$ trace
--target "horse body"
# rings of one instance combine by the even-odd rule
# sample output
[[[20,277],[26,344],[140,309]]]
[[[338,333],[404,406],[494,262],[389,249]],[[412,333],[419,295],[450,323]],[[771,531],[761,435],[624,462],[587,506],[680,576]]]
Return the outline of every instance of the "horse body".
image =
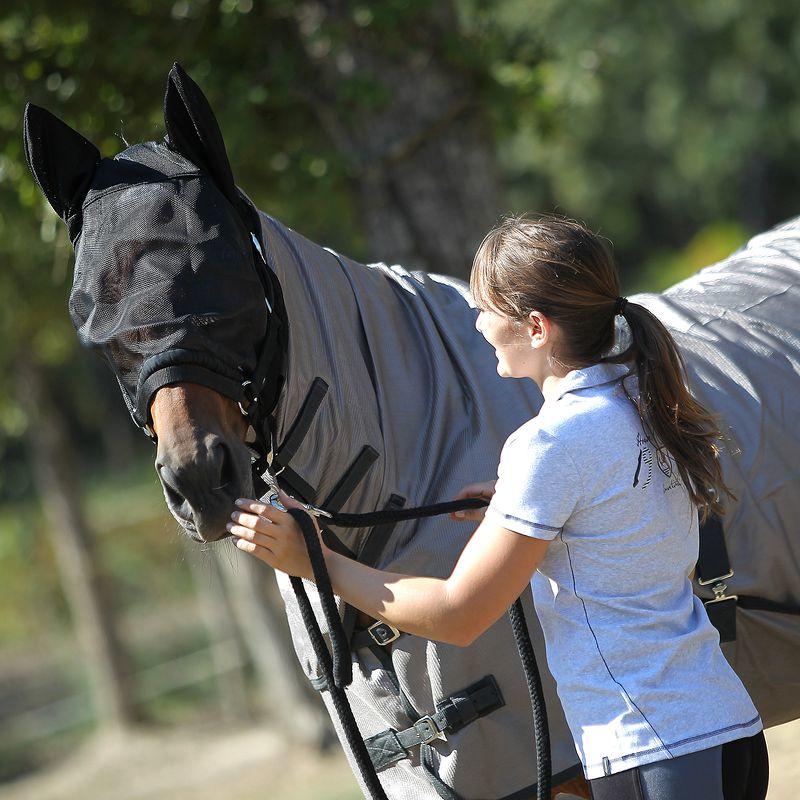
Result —
[[[376,449],[380,457],[346,504],[346,511],[379,508],[395,493],[414,506],[449,497],[465,482],[492,477],[506,436],[538,411],[543,399],[533,382],[499,379],[492,349],[474,329],[475,310],[465,283],[453,279],[381,264],[364,266],[320,248],[267,216],[261,216],[272,263],[285,287],[292,328],[286,406],[281,409],[281,432],[285,437],[314,377],[321,376],[334,387],[291,465],[310,484],[321,488],[311,499],[321,503],[366,442]],[[757,237],[737,253],[663,293],[634,296],[668,325],[681,349],[693,393],[720,418],[732,442],[722,456],[726,478],[740,500],[729,505],[724,525],[735,576],[729,581],[732,592],[796,602],[800,580],[800,551],[792,523],[800,513],[800,475],[795,460],[800,362],[800,223],[796,220]],[[393,644],[392,660],[401,686],[418,714],[432,713],[438,699],[492,671],[522,714],[506,708],[478,721],[445,745],[438,743],[426,766],[463,796],[504,796],[536,779],[520,765],[530,765],[527,709],[518,666],[493,657],[495,653],[514,653],[504,620],[471,647],[458,649],[404,635]],[[739,608],[737,612],[738,636],[722,649],[747,686],[768,727],[800,716],[800,688],[794,667],[800,648],[800,627],[795,616]],[[376,546],[365,530],[342,534],[351,551],[381,568],[411,574],[447,576],[471,531],[448,520],[430,519],[401,525]],[[413,723],[396,699],[388,704],[381,664],[369,651],[355,652],[359,670],[351,693],[362,698],[361,730],[367,737],[382,726],[401,729]],[[553,740],[554,771],[565,776],[577,761],[549,678],[546,682]],[[316,679],[316,667],[286,579],[280,579],[297,651],[309,678]],[[399,797],[426,796],[408,780],[418,766],[414,759],[391,769],[402,777],[384,776]],[[494,768],[499,753],[507,753],[514,765],[509,771]],[[540,633],[532,630],[539,654],[545,653]],[[712,592],[697,585],[698,594],[709,599]],[[478,774],[488,776],[486,785],[475,785]]]

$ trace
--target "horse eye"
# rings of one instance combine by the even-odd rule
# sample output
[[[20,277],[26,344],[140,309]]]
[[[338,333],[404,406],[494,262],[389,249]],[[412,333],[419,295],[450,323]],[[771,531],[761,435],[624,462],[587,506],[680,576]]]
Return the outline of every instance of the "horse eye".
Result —
[[[113,266],[101,274],[99,278],[99,288],[98,299],[100,303],[111,305],[115,305],[120,302],[122,294],[119,275]]]
[[[136,263],[145,248],[144,242],[137,240],[123,242],[114,247],[114,257],[109,265],[101,274],[99,278],[99,302],[107,304],[118,304],[122,300],[123,292],[127,287],[133,274]]]

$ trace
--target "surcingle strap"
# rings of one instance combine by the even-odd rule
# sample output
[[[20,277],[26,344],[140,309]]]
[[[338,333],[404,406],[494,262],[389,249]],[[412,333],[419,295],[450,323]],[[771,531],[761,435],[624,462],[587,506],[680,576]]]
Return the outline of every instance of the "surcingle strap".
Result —
[[[703,601],[710,620],[720,633],[720,639],[722,643],[734,641],[737,635],[736,622],[736,608],[785,614],[800,615],[800,605],[793,602],[785,602],[747,595],[727,595],[728,587],[726,581],[734,575],[730,562],[724,537],[724,531],[721,520],[716,516],[710,516],[699,530],[700,545],[697,572],[698,583],[703,586],[710,586],[715,597]]]
[[[277,479],[280,486],[289,494],[304,502],[313,503],[317,500],[317,490],[289,467],[284,467]]]
[[[438,702],[436,714],[421,716],[411,727],[403,730],[388,729],[364,740],[376,770],[380,771],[409,756],[412,748],[428,744],[436,739],[445,739],[447,733],[455,733],[467,725],[501,707],[505,704],[494,676],[490,674],[467,687]]]
[[[731,567],[724,536],[724,531],[722,523],[719,517],[711,514],[699,529],[699,555],[697,565],[698,582],[702,585],[707,585],[730,578],[734,573]]]
[[[736,640],[736,619],[737,595],[727,595],[728,587],[726,581],[735,574],[731,567],[724,536],[724,531],[720,517],[711,514],[699,529],[699,556],[697,564],[697,579],[700,586],[710,586],[715,597],[703,601],[710,620],[719,632],[722,643]]]
[[[354,607],[347,604],[344,619],[345,629],[351,641],[351,648],[355,650],[365,646],[370,647],[375,644],[384,646],[397,638],[388,630],[375,628],[377,621],[366,631],[355,631],[356,622],[358,613]],[[379,558],[394,530],[396,523],[389,522],[372,527],[365,538],[358,556],[359,561],[369,566],[376,567]],[[405,505],[405,498],[393,493],[385,505],[384,510],[395,510],[401,508]]]
[[[369,445],[364,445],[356,458],[333,489],[323,505],[325,509],[332,511],[338,511],[352,494],[379,456],[378,452]]]

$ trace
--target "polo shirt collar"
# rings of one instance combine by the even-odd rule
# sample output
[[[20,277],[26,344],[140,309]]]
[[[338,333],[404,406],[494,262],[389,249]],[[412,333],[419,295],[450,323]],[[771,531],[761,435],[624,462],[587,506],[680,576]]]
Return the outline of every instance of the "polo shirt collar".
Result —
[[[592,387],[616,381],[630,374],[636,374],[631,364],[597,363],[584,368],[572,370],[557,383],[555,388],[549,389],[544,402],[555,402],[568,393],[580,389]]]

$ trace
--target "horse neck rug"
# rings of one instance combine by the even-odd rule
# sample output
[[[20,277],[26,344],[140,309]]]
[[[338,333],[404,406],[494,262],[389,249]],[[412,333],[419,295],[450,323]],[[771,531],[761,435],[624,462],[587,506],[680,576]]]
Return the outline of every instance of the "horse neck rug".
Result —
[[[347,511],[381,508],[394,496],[410,506],[451,498],[467,481],[495,478],[500,451],[507,436],[538,411],[543,399],[533,382],[503,381],[497,374],[494,353],[474,326],[476,313],[464,282],[383,264],[362,265],[319,247],[266,215],[261,216],[267,259],[281,280],[290,326],[287,378],[277,413],[278,442],[287,439],[316,379],[321,378],[329,387],[289,466],[314,491],[308,499],[323,505],[365,445],[374,449],[378,457],[342,508]],[[492,674],[499,686],[505,705],[441,740],[409,750],[408,756],[381,770],[381,781],[392,800],[440,797],[504,797],[534,784],[533,729],[526,686],[509,623],[504,618],[469,648],[459,648],[403,634],[390,647],[354,648],[354,682],[348,690],[364,738],[392,729],[405,730],[451,695]],[[448,575],[474,527],[442,517],[401,523],[393,531],[337,530],[345,545],[364,561],[396,571],[433,576]],[[543,675],[550,722],[555,783],[561,774],[578,774],[577,757],[549,674]],[[287,578],[278,575],[298,659],[309,678],[319,689],[319,670]],[[544,663],[544,645],[527,592],[526,611],[540,665]],[[323,618],[315,593],[310,593],[319,620]]]

